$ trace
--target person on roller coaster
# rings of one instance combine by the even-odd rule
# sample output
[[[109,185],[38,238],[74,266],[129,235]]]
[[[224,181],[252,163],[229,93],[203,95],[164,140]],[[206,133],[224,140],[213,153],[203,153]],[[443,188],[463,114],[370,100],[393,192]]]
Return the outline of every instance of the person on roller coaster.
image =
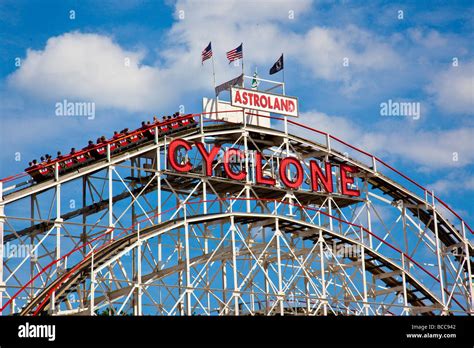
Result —
[[[139,130],[146,130],[148,127],[147,123],[144,121],[141,122],[141,128],[140,126]]]
[[[90,140],[89,139],[88,144],[87,146],[82,149],[85,150],[86,150],[94,148],[95,146],[92,140]]]

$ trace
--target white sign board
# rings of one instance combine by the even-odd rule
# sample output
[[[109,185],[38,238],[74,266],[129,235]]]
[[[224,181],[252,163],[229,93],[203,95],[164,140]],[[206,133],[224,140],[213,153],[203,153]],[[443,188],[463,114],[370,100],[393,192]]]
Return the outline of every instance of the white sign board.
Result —
[[[231,105],[233,106],[262,111],[276,113],[291,116],[298,117],[298,99],[295,97],[291,97],[252,90],[233,87],[231,89]]]

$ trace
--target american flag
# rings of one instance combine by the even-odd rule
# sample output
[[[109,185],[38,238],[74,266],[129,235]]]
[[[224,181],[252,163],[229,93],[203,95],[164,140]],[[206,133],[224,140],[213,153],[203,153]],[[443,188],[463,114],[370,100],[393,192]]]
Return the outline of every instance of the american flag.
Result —
[[[238,47],[226,53],[227,59],[229,59],[229,63],[230,63],[235,60],[244,58],[243,57],[242,44],[238,46]]]
[[[210,41],[208,45],[202,52],[202,63],[203,65],[204,61],[212,57],[212,50],[211,43]]]

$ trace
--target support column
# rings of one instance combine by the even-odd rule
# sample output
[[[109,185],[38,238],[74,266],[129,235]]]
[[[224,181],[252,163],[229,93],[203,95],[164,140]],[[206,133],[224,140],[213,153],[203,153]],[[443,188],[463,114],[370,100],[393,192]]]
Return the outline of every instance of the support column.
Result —
[[[56,251],[55,255],[56,265],[56,273],[58,277],[62,272],[63,266],[61,261],[59,261],[61,257],[61,228],[62,224],[61,213],[61,185],[58,183],[56,186],[56,217],[54,226],[56,230]],[[54,291],[51,297],[51,312],[54,313],[58,311],[58,308],[56,308],[56,297]],[[56,164],[56,177],[58,174],[58,169]],[[30,256],[33,257],[33,255]]]
[[[239,301],[237,279],[237,269],[236,252],[235,233],[235,229],[234,218],[235,217],[231,216],[231,229],[232,249],[232,253],[233,275],[233,281],[234,285],[233,296],[232,296],[234,300],[234,315],[238,316],[239,314]]]
[[[193,315],[192,314],[191,291],[190,263],[189,242],[189,227],[187,222],[186,221],[184,226],[185,228],[185,270],[186,290],[185,288],[186,296],[186,314],[189,316]]]
[[[276,247],[277,251],[277,259],[278,281],[278,299],[280,311],[280,315],[284,316],[284,294],[282,290],[282,279],[281,258],[281,248],[280,241],[281,233],[279,227],[279,220],[277,217],[275,220]]]
[[[249,158],[248,141],[248,132],[244,131],[243,135],[244,145],[245,164],[246,178],[246,183],[245,187],[246,195],[246,212],[250,214],[251,208],[250,195],[251,177],[250,179],[249,163],[248,156]],[[245,119],[245,114],[244,117]]]
[[[137,293],[137,314],[138,316],[142,316],[142,264],[142,243],[140,239],[140,226],[138,223],[137,230],[138,235],[137,256],[137,277],[136,281]]]
[[[361,261],[362,275],[363,289],[364,303],[364,311],[366,316],[369,315],[368,299],[367,288],[366,270],[365,265],[365,248],[363,245],[361,248],[360,261]],[[361,233],[363,233],[362,230]]]
[[[159,225],[162,221],[162,196],[161,179],[162,175],[161,170],[161,148],[159,144],[158,131],[158,127],[155,127],[155,144],[157,144],[156,151],[156,169],[157,191],[157,221]],[[160,234],[157,238],[157,247],[158,269],[161,269],[162,263],[162,235]]]
[[[369,194],[369,185],[368,181],[365,181],[365,191],[366,195],[365,200],[367,216],[367,229],[371,232],[372,232],[371,215],[370,209],[371,205],[371,202]],[[368,241],[369,239],[368,246],[371,248],[373,248],[372,239],[372,235],[370,234],[368,234]]]
[[[94,250],[92,250],[91,261],[91,283],[90,302],[90,314],[91,316],[95,315],[94,308],[95,304],[94,300],[95,294],[95,285],[96,279],[95,281],[94,264]]]
[[[225,258],[223,258],[221,262],[222,272],[221,271],[222,277],[222,302],[225,304],[227,301],[227,262]],[[220,238],[224,238],[224,233],[223,224],[221,223],[219,224],[220,230]],[[227,315],[228,313],[228,306],[223,309],[224,314]],[[222,211],[222,202],[219,202],[220,211]]]
[[[109,166],[108,169],[108,224],[110,229],[112,230],[110,234],[110,239],[112,239],[114,234],[113,229],[114,227],[113,218],[113,176],[114,166]]]
[[[207,263],[206,268],[206,286],[205,286],[207,294],[208,310],[209,314],[211,309],[210,306],[211,299],[210,296],[209,270],[209,265]],[[202,198],[204,202],[203,203],[203,211],[204,215],[207,215],[208,211],[207,210],[207,180],[203,180],[202,182],[203,188]],[[209,246],[209,239],[207,225],[205,222],[203,228],[204,230],[203,234],[204,242],[204,254],[207,255],[209,251],[208,244]]]
[[[435,234],[435,238],[436,252],[438,267],[438,272],[440,284],[441,295],[441,299],[443,306],[443,311],[447,310],[446,306],[446,302],[444,286],[444,280],[442,266],[442,262],[441,247],[438,232],[438,227],[437,214],[433,198],[433,215]]]
[[[404,311],[406,315],[410,315],[410,308],[408,307],[407,294],[406,272],[405,259],[405,255],[406,254],[402,253],[402,279],[403,293],[404,307]]]
[[[324,251],[324,239],[322,235],[322,231],[320,229],[319,234],[318,243],[320,243],[320,260],[321,276],[322,290],[322,294],[323,312],[324,316],[327,316],[327,298],[326,291],[325,272]]]

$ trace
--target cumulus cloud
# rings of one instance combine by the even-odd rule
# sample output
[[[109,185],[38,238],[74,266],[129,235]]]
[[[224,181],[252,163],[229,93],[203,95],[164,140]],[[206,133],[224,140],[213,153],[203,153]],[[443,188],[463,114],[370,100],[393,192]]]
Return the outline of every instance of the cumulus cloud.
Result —
[[[391,68],[400,60],[392,48],[376,35],[353,26],[342,29],[313,26],[302,32],[295,32],[292,27],[298,18],[307,14],[311,6],[311,1],[283,1],[254,3],[238,1],[212,2],[212,6],[188,1],[177,1],[175,8],[175,22],[166,35],[160,47],[156,64],[143,64],[145,52],[123,48],[110,37],[91,33],[73,32],[50,38],[42,50],[28,50],[20,68],[9,77],[10,84],[19,90],[44,100],[55,101],[65,98],[95,101],[99,107],[113,107],[131,111],[147,111],[175,103],[181,97],[187,93],[212,89],[208,65],[200,67],[200,53],[209,40],[213,42],[218,83],[234,77],[240,70],[227,64],[224,53],[243,41],[245,61],[248,71],[256,65],[269,65],[284,51],[288,60],[293,60],[313,78],[344,82],[344,92],[351,93],[359,91],[362,86],[359,74]],[[351,69],[344,69],[343,58],[348,58]]]
[[[334,81],[347,79],[349,74],[356,72],[361,72],[370,71],[374,72],[386,69],[392,69],[400,63],[398,55],[391,47],[375,35],[371,33],[360,29],[354,26],[348,26],[347,28],[341,29],[334,29],[315,27],[304,36],[300,46],[293,51],[298,60],[312,71],[316,77]],[[348,62],[352,69],[346,69],[343,63],[346,57]],[[313,54],[298,54],[298,52],[313,52]],[[292,44],[289,48],[294,47]]]
[[[96,34],[86,34],[78,32],[73,32],[49,39],[43,51],[28,50],[21,67],[9,77],[9,83],[14,87],[36,97],[46,100],[56,101],[63,98],[71,98],[96,102],[98,106],[122,108],[129,111],[143,110],[159,102],[161,98],[170,97],[162,90],[156,91],[157,81],[164,77],[158,68],[139,64],[143,58],[143,53],[125,50],[115,43],[108,37]]]
[[[433,78],[433,80],[428,87],[428,91],[434,96],[435,104],[444,111],[457,114],[466,114],[473,115],[474,111],[474,61],[465,63],[461,61],[457,67],[451,67],[443,71]]]
[[[453,173],[444,178],[436,181],[428,186],[428,188],[438,194],[448,194],[452,192],[474,191],[474,177],[470,177],[468,173]]]

